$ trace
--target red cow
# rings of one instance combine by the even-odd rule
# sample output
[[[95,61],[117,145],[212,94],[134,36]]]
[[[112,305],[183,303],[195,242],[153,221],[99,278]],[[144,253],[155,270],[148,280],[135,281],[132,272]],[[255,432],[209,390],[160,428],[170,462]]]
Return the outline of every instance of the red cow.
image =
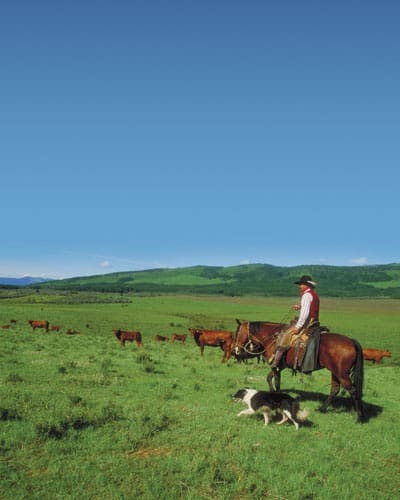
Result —
[[[49,326],[49,322],[47,321],[32,320],[28,320],[28,322],[31,326],[34,332],[36,328],[42,328],[46,330],[46,332],[48,332]]]
[[[171,341],[172,343],[176,341],[174,340],[181,341],[179,342],[184,343],[186,340],[187,335],[185,334],[179,334],[173,333],[171,336]]]
[[[114,329],[113,332],[120,342],[121,346],[125,347],[125,342],[127,341],[131,342],[135,341],[136,342],[138,347],[143,347],[144,345],[142,339],[141,333],[138,331],[124,331],[120,329]]]
[[[157,342],[168,342],[169,340],[170,339],[166,336],[159,335],[155,335],[154,340]]]
[[[371,361],[374,363],[380,363],[383,357],[391,357],[391,352],[387,350],[383,350],[368,348],[362,349],[364,361],[365,360]]]
[[[233,345],[233,336],[232,332],[228,331],[220,330],[212,330],[189,328],[193,338],[198,346],[200,347],[201,355],[203,355],[205,346],[220,347],[224,351],[224,355],[221,362],[227,361],[231,356]]]
[[[56,331],[56,332],[60,331],[60,326],[58,325],[52,325],[51,327],[51,331]]]

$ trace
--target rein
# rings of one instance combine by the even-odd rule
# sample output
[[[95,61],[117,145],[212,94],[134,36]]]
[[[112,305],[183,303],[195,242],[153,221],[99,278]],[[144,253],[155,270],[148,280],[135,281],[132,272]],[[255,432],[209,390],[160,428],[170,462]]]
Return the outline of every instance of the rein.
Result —
[[[250,332],[250,322],[247,322],[247,342],[244,342],[241,348],[248,354],[254,354],[254,352],[249,350],[247,346],[253,342],[253,341],[262,347],[262,351],[258,352],[259,355],[264,354],[275,342],[277,334],[280,328],[280,325],[285,323],[290,314],[290,310],[281,321],[281,322],[277,324],[276,330],[272,332],[271,336],[271,340],[270,340],[264,345],[263,341],[254,334]],[[236,336],[235,348],[238,349],[238,336]]]

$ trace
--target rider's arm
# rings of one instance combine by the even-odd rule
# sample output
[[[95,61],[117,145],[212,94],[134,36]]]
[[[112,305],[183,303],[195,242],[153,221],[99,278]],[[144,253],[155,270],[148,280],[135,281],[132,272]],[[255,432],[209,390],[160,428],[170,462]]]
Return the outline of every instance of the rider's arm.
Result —
[[[301,300],[301,305],[300,314],[297,322],[295,326],[296,326],[297,329],[301,329],[304,325],[308,318],[310,314],[311,303],[312,301],[312,296],[311,294],[306,292],[302,295]]]

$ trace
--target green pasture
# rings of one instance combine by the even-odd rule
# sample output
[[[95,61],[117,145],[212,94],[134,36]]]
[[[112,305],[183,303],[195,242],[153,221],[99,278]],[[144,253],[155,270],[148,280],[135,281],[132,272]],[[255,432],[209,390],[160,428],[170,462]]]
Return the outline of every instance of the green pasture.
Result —
[[[0,498],[5,500],[32,499],[261,499],[394,499],[399,491],[399,402],[400,301],[321,299],[321,322],[331,329],[357,339],[363,346],[391,350],[392,358],[386,358],[378,365],[365,362],[364,400],[368,421],[358,425],[347,395],[341,395],[325,415],[316,410],[329,393],[330,373],[325,369],[304,377],[286,370],[282,374],[282,389],[301,397],[301,406],[310,409],[309,421],[297,431],[292,424],[264,426],[262,416],[236,417],[243,405],[232,401],[231,395],[243,386],[266,390],[267,367],[253,360],[246,365],[232,360],[222,365],[222,350],[206,347],[203,358],[187,329],[193,327],[236,330],[236,319],[282,321],[291,317],[290,307],[298,299],[288,298],[163,296],[153,297],[130,296],[121,303],[119,295],[93,296],[79,294],[46,296],[37,293],[33,302],[27,297],[0,300],[0,325],[10,324],[11,318],[19,321],[7,329],[0,329]],[[113,328],[141,330],[144,342],[143,350],[130,342],[123,349],[112,333]],[[42,319],[61,326],[61,332],[31,331],[28,319]],[[186,344],[155,343],[154,334],[169,335],[174,333],[189,333]],[[67,328],[79,331],[77,335],[65,335]]]

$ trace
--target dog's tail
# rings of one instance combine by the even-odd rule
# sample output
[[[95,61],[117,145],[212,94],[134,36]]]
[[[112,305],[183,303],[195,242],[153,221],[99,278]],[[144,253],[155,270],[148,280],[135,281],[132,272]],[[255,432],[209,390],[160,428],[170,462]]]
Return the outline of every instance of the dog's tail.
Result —
[[[299,402],[297,399],[293,404],[293,413],[297,421],[302,422],[306,421],[309,415],[309,411],[307,408],[301,409],[300,410]]]
[[[305,408],[302,410],[299,409],[296,414],[296,418],[299,422],[303,422],[306,421],[309,415],[309,410],[306,408]]]

